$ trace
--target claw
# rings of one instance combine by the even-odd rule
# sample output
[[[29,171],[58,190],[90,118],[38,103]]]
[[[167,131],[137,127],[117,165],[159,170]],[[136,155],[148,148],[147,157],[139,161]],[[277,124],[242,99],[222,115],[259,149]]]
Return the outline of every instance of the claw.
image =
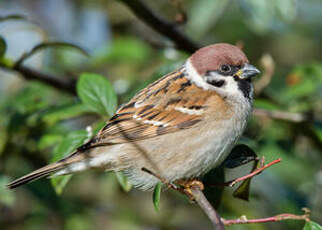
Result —
[[[191,188],[196,187],[200,189],[201,191],[204,190],[204,186],[202,182],[196,179],[191,179],[193,180],[179,180],[175,182],[180,185],[183,189],[183,192],[188,196],[191,201],[194,201],[195,199],[193,194],[191,190]]]

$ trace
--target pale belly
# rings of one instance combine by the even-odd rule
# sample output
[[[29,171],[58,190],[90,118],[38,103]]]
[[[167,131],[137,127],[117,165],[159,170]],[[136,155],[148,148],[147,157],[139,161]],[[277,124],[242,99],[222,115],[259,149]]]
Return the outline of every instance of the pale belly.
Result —
[[[122,161],[122,165],[128,165],[125,170],[126,173],[129,177],[130,182],[135,186],[144,189],[152,189],[159,180],[155,177],[141,170],[144,167],[170,182],[186,178],[194,178],[203,175],[211,169],[221,164],[230,152],[233,146],[241,135],[245,127],[247,118],[237,123],[233,120],[220,121],[216,122],[212,122],[207,125],[203,125],[204,128],[196,128],[193,130],[184,130],[137,143],[141,148],[134,145],[124,145],[122,152],[127,153],[121,156]]]

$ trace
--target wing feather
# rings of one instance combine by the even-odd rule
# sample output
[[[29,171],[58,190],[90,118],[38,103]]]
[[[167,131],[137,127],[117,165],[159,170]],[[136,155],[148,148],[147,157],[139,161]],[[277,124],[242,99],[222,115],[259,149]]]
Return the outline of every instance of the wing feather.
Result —
[[[191,94],[196,95],[194,91],[196,87],[191,84],[189,80],[185,78],[183,70],[179,69],[158,80],[139,92],[133,99],[119,109],[116,113],[100,131],[97,135],[86,147],[91,148],[97,146],[119,144],[133,141],[137,141],[162,135],[172,132],[181,131],[179,130],[190,128],[198,124],[201,120],[201,114],[206,108],[203,104],[206,99],[206,95],[198,94],[199,98],[194,98],[194,100],[190,100]],[[197,113],[190,112],[199,110]],[[185,110],[179,108],[184,108]]]

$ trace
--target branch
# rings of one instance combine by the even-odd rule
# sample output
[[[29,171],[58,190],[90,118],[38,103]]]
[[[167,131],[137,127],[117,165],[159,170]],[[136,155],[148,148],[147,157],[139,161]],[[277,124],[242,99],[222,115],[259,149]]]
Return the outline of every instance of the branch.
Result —
[[[200,45],[192,41],[185,35],[178,30],[177,30],[175,25],[161,18],[151,11],[142,1],[138,0],[120,0],[131,9],[134,14],[146,24],[158,32],[174,42],[175,46],[179,49],[189,53],[192,53],[198,49]],[[270,111],[262,109],[254,109],[254,115],[259,116],[264,116],[276,119],[284,120],[297,123],[301,122],[308,121],[308,119],[304,114],[296,113],[291,113],[279,111]],[[275,67],[274,62],[270,56],[263,56],[262,60],[262,64],[264,67],[266,76],[264,81],[258,82],[259,86],[257,86],[257,92],[259,92],[269,84],[274,72]]]
[[[194,183],[191,187],[180,187],[174,184],[169,182],[165,179],[163,178],[159,175],[146,168],[142,168],[142,172],[143,171],[157,178],[165,185],[169,188],[179,192],[185,195],[191,200],[196,202],[208,217],[212,223],[215,229],[221,230],[225,230],[224,225],[220,217],[204,195],[202,191],[204,187],[203,188],[203,184],[199,181],[194,181],[198,183]]]
[[[258,108],[253,110],[253,114],[256,116],[267,117],[275,119],[287,121],[297,123],[305,122],[310,121],[309,116],[306,115],[302,113],[295,113],[287,112],[276,110],[272,110],[260,109]]]
[[[192,186],[194,187],[191,187],[191,195],[193,195],[194,200],[200,207],[205,213],[211,221],[215,229],[222,230],[224,230],[225,229],[224,224],[217,212],[215,210],[206,198],[200,188],[196,186]]]
[[[146,24],[162,35],[163,35],[169,39],[174,42],[175,46],[179,49],[186,52],[191,53],[195,52],[201,46],[193,42],[180,31],[176,27],[176,25],[163,19],[151,11],[144,3],[139,0],[120,0],[131,9],[134,14]]]
[[[220,217],[219,215],[209,202],[202,192],[203,184],[199,181],[194,181],[198,183],[192,183],[192,186],[188,187],[179,187],[174,184],[168,182],[164,179],[150,170],[142,168],[143,171],[152,175],[159,179],[163,183],[169,188],[173,189],[182,193],[188,196],[191,200],[195,201],[208,217],[212,223],[215,229],[224,230],[226,226],[237,224],[267,223],[268,222],[277,222],[290,219],[295,220],[301,220],[310,221],[309,217],[310,213],[309,209],[304,209],[304,215],[286,214],[281,214],[271,217],[262,218],[256,219],[247,219],[246,216],[242,216],[238,219],[226,220]],[[251,173],[247,175],[225,183],[227,185],[232,186],[236,183],[255,176],[271,166],[281,161],[281,159],[277,159],[267,164],[262,166]]]
[[[61,90],[71,94],[76,95],[76,88],[75,90],[76,81],[68,79],[68,77],[64,76],[59,77],[46,73],[41,72],[32,68],[21,65],[17,65],[12,67],[6,65],[0,64],[0,68],[11,71],[15,71],[19,73],[27,80],[36,80],[47,84],[59,90]],[[284,120],[289,122],[298,123],[310,121],[309,116],[301,113],[296,113],[286,112],[277,110],[269,111],[271,110],[259,109],[258,108],[253,110],[253,115],[261,117],[268,117],[273,119]]]
[[[301,220],[310,221],[309,216],[310,215],[308,211],[309,210],[304,210],[305,212],[306,213],[302,215],[286,214],[282,214],[271,217],[255,219],[247,219],[247,217],[245,216],[241,216],[240,218],[231,220],[226,220],[222,219],[222,223],[223,222],[225,226],[227,226],[235,224],[245,224],[262,223],[273,222],[277,222],[285,220],[290,220],[288,219],[295,220]]]
[[[13,67],[4,65],[0,65],[2,69],[11,71],[15,71],[21,74],[21,76],[25,78],[27,80],[36,80],[47,84],[59,90],[61,90],[71,94],[76,95],[76,90],[75,88],[76,82],[75,80],[71,80],[66,77],[63,76],[59,77],[45,73],[40,72],[34,69],[21,65],[14,65]]]
[[[316,132],[314,130],[314,123],[318,123],[322,121],[320,120],[315,120],[313,114],[298,113],[294,113],[277,110],[272,110],[260,109],[258,108],[253,110],[253,115],[257,116],[258,117],[266,117],[272,119],[284,121],[296,124],[292,127],[294,127],[300,132],[311,139],[318,149],[322,149],[322,142],[320,138]]]
[[[269,54],[265,54],[261,57],[260,62],[260,63],[264,70],[262,75],[260,79],[254,83],[254,87],[255,95],[259,95],[270,83],[272,79],[275,69],[275,63],[271,55]]]

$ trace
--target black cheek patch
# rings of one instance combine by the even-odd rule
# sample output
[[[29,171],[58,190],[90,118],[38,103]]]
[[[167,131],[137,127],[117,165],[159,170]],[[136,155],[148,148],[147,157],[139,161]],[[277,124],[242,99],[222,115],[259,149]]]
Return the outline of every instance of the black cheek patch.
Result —
[[[222,87],[225,83],[225,81],[223,80],[207,80],[207,83],[212,85],[216,87]]]

